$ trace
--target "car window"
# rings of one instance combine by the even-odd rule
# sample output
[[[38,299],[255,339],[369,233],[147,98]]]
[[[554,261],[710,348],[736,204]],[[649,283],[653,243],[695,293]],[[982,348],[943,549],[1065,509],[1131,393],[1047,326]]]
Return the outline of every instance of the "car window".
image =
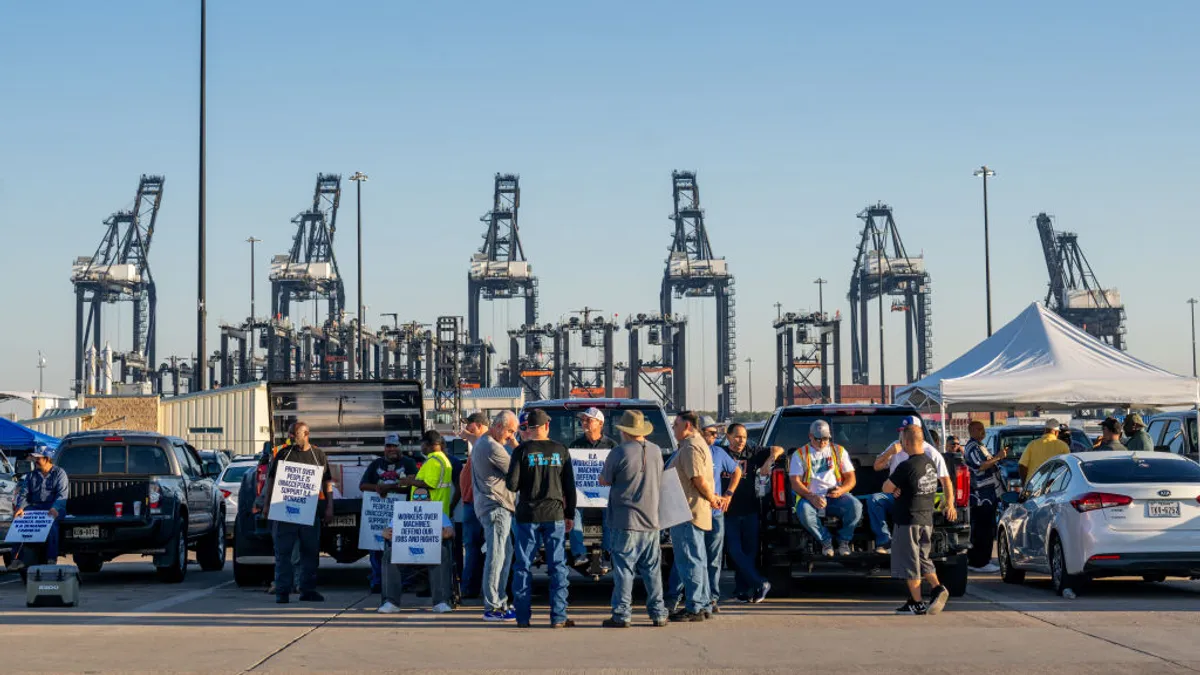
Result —
[[[254,469],[257,464],[237,464],[226,467],[220,481],[227,483],[238,483],[246,473]]]
[[[1081,466],[1083,475],[1088,481],[1095,484],[1134,483],[1200,483],[1200,464],[1187,460],[1177,459],[1160,455],[1153,457],[1142,455],[1084,462]]]
[[[1166,420],[1152,420],[1148,427],[1147,431],[1155,446],[1162,445],[1162,433],[1166,425]]]
[[[1164,439],[1159,445],[1167,446],[1168,450],[1175,454],[1182,454],[1185,452],[1184,441],[1182,430],[1182,426],[1179,420],[1171,420],[1168,424],[1164,435]]]
[[[173,443],[171,446],[176,459],[180,466],[181,472],[186,476],[193,478],[198,477],[198,473],[190,460],[188,452],[183,446]]]
[[[127,466],[127,450],[126,446],[102,446],[100,456],[100,474],[125,474]]]
[[[619,420],[624,409],[636,409],[643,413],[644,419],[653,425],[654,429],[647,439],[660,447],[666,455],[672,451],[671,428],[659,407],[631,407],[619,409],[607,408],[602,411],[605,417],[603,434],[615,442],[620,443],[620,432],[613,427]],[[541,408],[550,416],[549,438],[568,447],[583,432],[577,417],[581,409],[573,409],[550,407]]]
[[[151,445],[79,445],[67,447],[60,451],[55,463],[69,475],[125,474],[132,475],[162,475],[171,473],[165,453],[160,447]]]
[[[780,417],[772,430],[770,445],[779,446],[789,450],[803,446],[809,442],[808,434],[811,424],[818,419],[826,420],[830,425],[834,442],[842,446],[852,455],[877,455],[898,439],[899,421],[909,414],[899,411],[849,415],[786,414]],[[925,430],[926,441],[932,443],[929,431]]]
[[[999,435],[999,441],[1001,445],[1009,449],[1008,458],[1015,460],[1019,460],[1028,444],[1042,436],[1042,430],[1034,428],[1028,431],[1024,430],[1006,434]]]
[[[1071,472],[1065,463],[1057,463],[1057,467],[1047,479],[1047,487],[1044,492],[1046,494],[1055,494],[1063,492],[1070,482],[1071,476]]]
[[[1050,471],[1054,468],[1055,464],[1052,463],[1044,465],[1038,469],[1028,482],[1025,489],[1026,498],[1039,496],[1041,489],[1045,484]]]

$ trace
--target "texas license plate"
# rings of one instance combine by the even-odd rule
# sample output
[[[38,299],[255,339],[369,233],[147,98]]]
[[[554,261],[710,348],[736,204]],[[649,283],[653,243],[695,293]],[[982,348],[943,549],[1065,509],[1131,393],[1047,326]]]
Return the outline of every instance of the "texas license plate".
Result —
[[[335,516],[331,522],[331,527],[354,527],[356,524],[356,516],[353,514],[346,514]]]
[[[585,536],[592,536],[601,537],[603,533],[603,527],[600,525],[584,525],[583,528],[583,532]]]
[[[1152,501],[1148,502],[1148,517],[1155,518],[1181,518],[1181,507],[1180,502],[1171,500],[1169,501]]]
[[[92,526],[74,527],[72,531],[73,538],[78,539],[95,539],[100,537],[100,528],[97,524]]]

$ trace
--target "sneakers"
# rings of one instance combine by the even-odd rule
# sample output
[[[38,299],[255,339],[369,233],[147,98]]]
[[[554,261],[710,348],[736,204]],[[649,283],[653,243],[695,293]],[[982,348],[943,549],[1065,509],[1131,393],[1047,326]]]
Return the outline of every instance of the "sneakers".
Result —
[[[401,612],[401,608],[389,601],[386,601],[378,607],[377,612],[384,614],[392,614]]]
[[[483,612],[482,619],[487,622],[501,622],[505,621],[505,613],[503,612],[490,610]]]
[[[771,589],[771,584],[765,580],[756,594],[751,600],[751,602],[757,604],[765,600]]]
[[[831,543],[823,543],[821,552],[822,556],[832,558],[834,555],[834,549]]]
[[[289,595],[285,593],[283,594],[276,594],[276,598],[275,602],[278,604],[287,604],[290,602]]]
[[[881,555],[890,555],[890,543],[884,543],[882,544],[877,544],[874,550],[875,553]]]
[[[572,628],[576,626],[575,621],[568,619],[562,622],[552,624],[551,627],[553,629]]]
[[[315,591],[308,591],[300,593],[299,600],[303,602],[321,602],[325,601],[324,596]]]
[[[519,622],[515,625],[519,628],[530,628],[530,623],[528,622]]]
[[[431,608],[431,611],[439,614],[452,612],[453,608],[448,604],[443,602],[444,603],[439,603]]]
[[[745,593],[740,593],[735,595],[734,600],[739,603],[749,603],[753,602],[753,601],[750,595]]]
[[[703,622],[706,618],[704,612],[699,612],[693,613],[685,610],[681,610],[673,613],[669,616],[669,620],[673,622]]]
[[[923,602],[910,600],[895,610],[895,614],[922,615],[927,614],[927,605]]]
[[[713,602],[710,607],[710,613],[713,615],[720,614],[721,612],[719,605],[715,602]]]
[[[849,542],[839,542],[837,545],[837,556],[847,556],[851,555],[851,550]]]
[[[972,572],[987,574],[996,573],[1000,571],[999,565],[990,562],[982,567],[973,567],[969,568]]]
[[[655,627],[664,627],[668,625],[669,621],[665,618],[658,618],[652,620],[652,625]]]
[[[927,614],[934,615],[940,613],[945,606],[950,596],[949,591],[942,584],[932,590],[930,601],[927,608]]]
[[[509,622],[510,621],[516,621],[516,614],[515,609],[510,607],[506,609],[503,613],[503,621]]]
[[[601,625],[605,628],[628,628],[630,624],[626,621],[610,618],[604,620]]]

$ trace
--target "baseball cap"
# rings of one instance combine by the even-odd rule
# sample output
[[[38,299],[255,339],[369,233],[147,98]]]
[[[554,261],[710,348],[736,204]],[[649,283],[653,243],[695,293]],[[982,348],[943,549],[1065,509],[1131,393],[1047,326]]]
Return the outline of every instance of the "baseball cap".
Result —
[[[550,422],[550,417],[545,411],[539,408],[529,411],[526,420],[526,426],[533,428],[544,426]]]
[[[1114,417],[1107,417],[1101,424],[1102,428],[1110,433],[1119,434],[1121,431],[1121,425]]]
[[[42,445],[37,445],[29,455],[30,458],[36,457],[40,457],[51,458],[52,456],[46,446]]]
[[[400,442],[399,435],[395,433],[392,433],[387,435],[384,441],[384,446],[399,446]]]
[[[518,423],[520,427],[526,427],[528,423],[528,411],[522,411],[518,417]]]
[[[1060,427],[1060,422],[1054,418],[1050,418],[1045,421],[1044,426],[1045,430],[1056,430]]]
[[[958,443],[958,440],[956,436],[952,435],[951,435],[947,437],[947,444],[949,445]]]
[[[699,420],[700,424],[699,425],[700,429],[703,430],[719,426],[715,419],[711,417],[706,415],[702,415]]]
[[[595,419],[603,423],[604,421],[604,415],[600,410],[594,407],[590,407],[578,414],[578,418],[586,418]]]
[[[922,428],[923,426],[920,416],[906,416],[901,421],[899,430],[902,430],[911,426]]]
[[[1139,413],[1134,412],[1130,414],[1125,417],[1125,423],[1132,425],[1146,426],[1142,417]]]
[[[481,412],[475,412],[465,418],[464,424],[479,424],[487,426],[489,423],[488,417]]]
[[[810,434],[813,438],[822,439],[827,439],[831,438],[831,433],[829,425],[825,420],[815,420],[810,426]]]

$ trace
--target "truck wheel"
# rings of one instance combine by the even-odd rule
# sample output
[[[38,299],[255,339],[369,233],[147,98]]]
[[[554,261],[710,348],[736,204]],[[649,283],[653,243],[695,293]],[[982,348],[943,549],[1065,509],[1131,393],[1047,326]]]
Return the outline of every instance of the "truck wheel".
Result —
[[[197,559],[202,571],[220,571],[224,568],[226,560],[225,518],[222,512],[212,532],[201,539],[197,548]]]
[[[937,572],[940,583],[949,591],[951,597],[962,597],[966,592],[968,580],[968,563],[967,556],[962,554],[948,558],[944,563],[937,564]]]
[[[781,597],[791,597],[794,590],[794,582],[790,565],[787,564],[783,565],[776,565],[770,566],[767,570],[767,579],[771,586],[771,594]]]
[[[176,533],[167,545],[170,551],[166,556],[168,562],[164,566],[156,567],[156,575],[161,582],[168,583],[180,583],[185,579],[187,568],[187,541],[186,534],[187,522],[185,518],[176,524]]]
[[[239,587],[261,586],[268,584],[273,579],[274,567],[270,565],[251,565],[238,562],[239,552],[246,550],[245,536],[242,529],[235,522],[234,535],[234,557],[233,566],[235,583]]]
[[[76,553],[71,556],[76,566],[81,573],[98,573],[101,569],[104,563],[103,558],[97,554]]]

